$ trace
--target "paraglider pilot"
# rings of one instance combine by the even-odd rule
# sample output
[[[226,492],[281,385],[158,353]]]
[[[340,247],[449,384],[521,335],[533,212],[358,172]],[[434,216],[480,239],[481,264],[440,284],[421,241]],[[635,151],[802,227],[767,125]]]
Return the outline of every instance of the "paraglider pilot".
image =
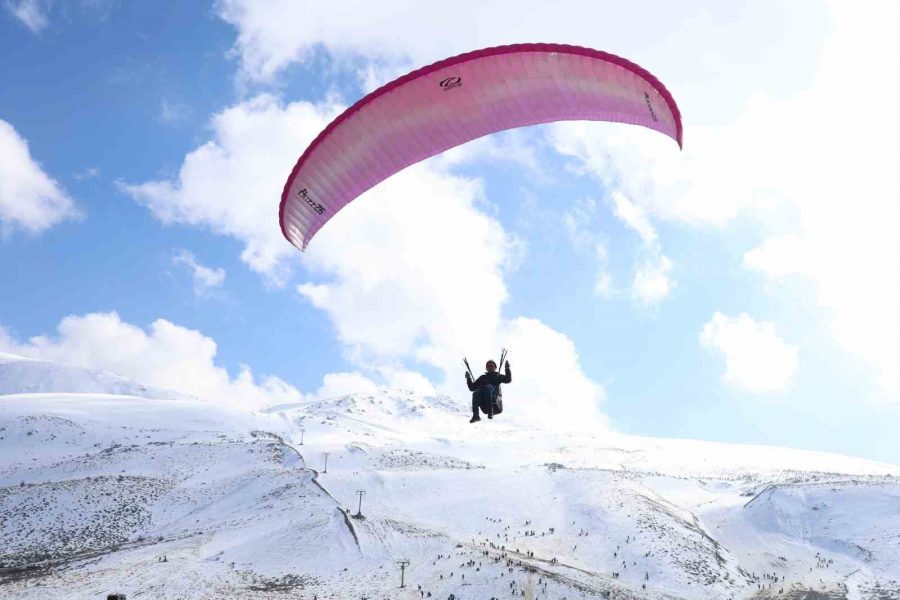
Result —
[[[473,392],[472,399],[472,411],[473,415],[470,423],[480,421],[479,406],[487,413],[489,418],[493,418],[494,412],[493,408],[495,400],[503,395],[500,389],[500,383],[511,383],[511,374],[509,361],[505,361],[505,374],[501,375],[497,370],[497,366],[494,360],[488,360],[486,364],[486,372],[480,376],[473,382],[470,373],[466,372],[466,379],[469,390]]]

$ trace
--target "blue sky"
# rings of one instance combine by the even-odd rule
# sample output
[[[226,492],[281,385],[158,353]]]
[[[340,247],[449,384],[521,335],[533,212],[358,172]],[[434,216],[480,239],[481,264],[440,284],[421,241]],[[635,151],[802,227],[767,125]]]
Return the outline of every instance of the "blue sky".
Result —
[[[898,190],[894,116],[848,114],[858,100],[854,92],[885,72],[877,63],[897,48],[890,27],[898,15],[853,13],[838,5],[719,7],[711,3],[662,8],[653,21],[599,4],[526,5],[515,27],[504,22],[510,6],[469,4],[410,12],[390,2],[380,12],[350,3],[288,3],[264,10],[259,2],[179,3],[55,2],[5,2],[0,17],[0,179],[0,283],[0,349],[104,369],[227,402],[272,403],[392,385],[448,393],[466,402],[457,357],[465,351],[477,362],[499,344],[511,344],[518,377],[507,402],[532,418],[566,426],[589,415],[598,431],[794,446],[900,462],[900,377],[894,371],[900,249],[890,226]],[[671,89],[685,116],[685,151],[654,133],[627,127],[579,123],[530,128],[489,137],[402,173],[366,195],[300,254],[281,238],[277,218],[278,195],[295,159],[330,118],[375,86],[420,65],[463,51],[516,41],[553,41],[590,46],[626,56],[652,71]],[[373,231],[391,238],[375,249]]]

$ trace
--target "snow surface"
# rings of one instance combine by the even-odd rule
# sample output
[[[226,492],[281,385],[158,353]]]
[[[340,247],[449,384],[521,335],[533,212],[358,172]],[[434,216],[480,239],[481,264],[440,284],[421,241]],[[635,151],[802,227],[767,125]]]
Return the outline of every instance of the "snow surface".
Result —
[[[256,415],[222,408],[213,403],[147,388],[117,376],[5,355],[0,358],[0,598],[100,598],[117,591],[134,598],[344,598],[527,598],[900,598],[900,467],[825,453],[680,440],[650,439],[596,432],[557,432],[516,424],[514,390],[505,399],[506,413],[469,425],[465,398],[428,397],[397,390],[277,407]],[[399,559],[410,560],[401,590]],[[365,490],[360,515],[358,490]]]

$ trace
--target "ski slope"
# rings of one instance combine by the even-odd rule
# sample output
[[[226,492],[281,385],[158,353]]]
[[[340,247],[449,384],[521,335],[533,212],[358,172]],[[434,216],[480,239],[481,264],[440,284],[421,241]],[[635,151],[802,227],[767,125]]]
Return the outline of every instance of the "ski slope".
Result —
[[[6,355],[0,363],[0,598],[91,598],[118,591],[135,598],[423,598],[487,599],[492,598],[808,598],[900,598],[900,467],[818,452],[615,435],[601,429],[563,432],[516,425],[513,405],[499,418],[469,425],[465,398],[425,397],[395,389],[274,408],[255,414],[226,409],[211,402],[145,387],[116,376]],[[409,559],[401,590],[398,560]]]

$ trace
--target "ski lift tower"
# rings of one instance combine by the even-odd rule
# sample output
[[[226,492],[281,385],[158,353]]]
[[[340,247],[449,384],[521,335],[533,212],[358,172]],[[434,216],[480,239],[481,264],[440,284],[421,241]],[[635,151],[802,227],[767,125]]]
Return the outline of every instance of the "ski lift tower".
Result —
[[[397,560],[397,564],[401,567],[401,581],[400,588],[405,588],[405,569],[411,562],[407,559]]]

